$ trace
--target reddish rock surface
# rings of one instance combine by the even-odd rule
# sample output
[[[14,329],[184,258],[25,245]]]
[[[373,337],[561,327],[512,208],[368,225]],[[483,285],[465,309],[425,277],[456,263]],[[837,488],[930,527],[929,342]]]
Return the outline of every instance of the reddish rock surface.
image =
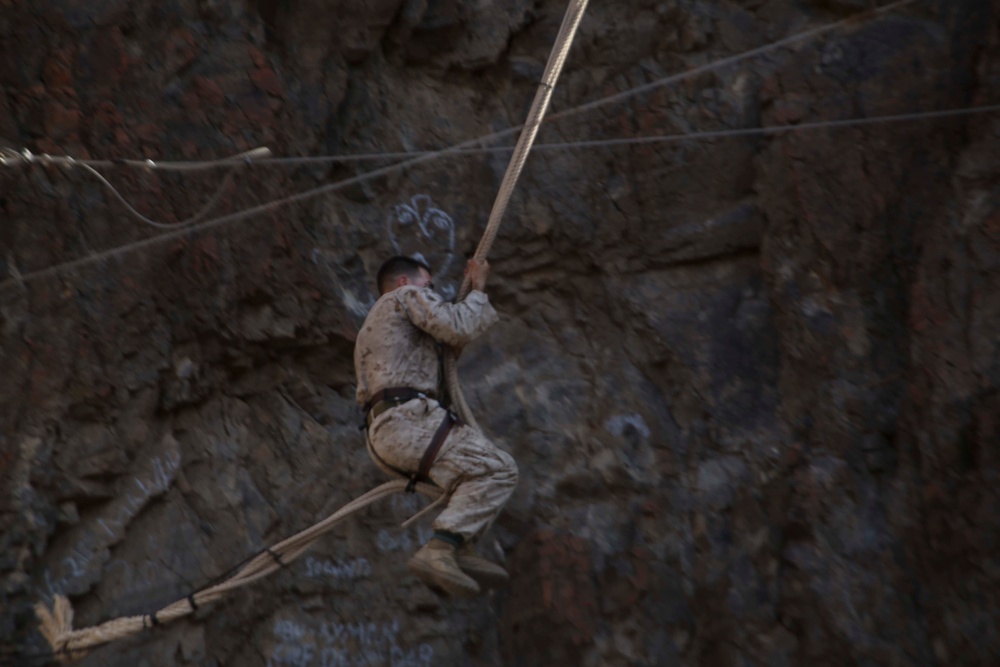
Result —
[[[1000,118],[996,114],[711,140],[537,151],[531,157],[494,250],[491,293],[504,321],[462,355],[464,389],[488,434],[518,458],[522,482],[483,551],[507,563],[512,587],[472,601],[444,601],[407,574],[405,559],[428,535],[427,523],[403,532],[397,526],[419,506],[406,496],[364,512],[281,573],[174,624],[94,652],[83,665],[423,666],[428,665],[994,665],[1000,650],[1000,449]],[[0,168],[0,281],[134,244],[130,251],[0,290],[0,660],[18,664],[45,649],[31,606],[60,592],[71,597],[78,627],[171,602],[384,480],[364,451],[353,397],[352,340],[373,297],[372,274],[389,253],[420,253],[438,269],[437,285],[452,294],[483,227],[509,156],[495,153],[446,157],[236,221],[153,241],[162,231],[137,222],[89,173],[39,164]],[[214,159],[265,145],[281,157],[441,148],[522,122],[561,19],[564,3],[445,0],[0,2],[0,146],[85,158]],[[541,143],[784,125],[1000,103],[1000,2],[925,0],[797,45],[553,122],[541,131]],[[863,0],[670,1],[592,4],[553,100],[555,113],[868,9]],[[222,186],[226,171],[180,173],[113,167],[102,171],[140,213],[168,224],[194,215]],[[220,216],[360,174],[385,161],[237,168],[212,212]]]

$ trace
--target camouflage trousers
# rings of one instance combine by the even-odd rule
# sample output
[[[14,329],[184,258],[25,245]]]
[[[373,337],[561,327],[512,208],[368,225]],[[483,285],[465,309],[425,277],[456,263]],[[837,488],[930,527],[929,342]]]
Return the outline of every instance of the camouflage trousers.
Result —
[[[468,426],[456,424],[447,436],[429,473],[430,481],[451,494],[448,504],[433,523],[433,528],[459,534],[468,541],[475,541],[490,527],[514,490],[518,477],[517,466],[512,456],[496,447],[479,432]],[[433,399],[417,398],[384,412],[370,425],[368,445],[373,458],[397,470],[411,474],[417,471],[421,459],[446,414],[445,410]]]

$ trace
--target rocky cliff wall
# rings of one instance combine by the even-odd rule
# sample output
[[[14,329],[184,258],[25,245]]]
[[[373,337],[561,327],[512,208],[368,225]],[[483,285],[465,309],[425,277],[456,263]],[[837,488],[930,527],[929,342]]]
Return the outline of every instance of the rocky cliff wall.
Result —
[[[397,527],[419,504],[407,496],[365,512],[286,570],[188,619],[93,653],[84,665],[911,665],[990,664],[1000,650],[997,543],[1000,406],[1000,121],[996,115],[677,143],[546,151],[533,153],[493,254],[491,294],[504,320],[462,356],[464,390],[486,431],[520,462],[521,482],[488,547],[513,573],[512,587],[471,602],[442,601],[407,574],[404,561],[429,530]],[[0,639],[22,659],[44,649],[30,605],[68,593],[81,626],[169,602],[384,480],[364,453],[353,396],[352,340],[373,297],[371,276],[386,254],[419,252],[437,267],[443,291],[454,290],[485,219],[508,158],[481,154],[448,157],[314,199],[4,290],[0,297],[0,490]],[[561,2],[430,0],[0,1],[0,137],[7,145],[79,157],[207,160],[266,144],[281,156],[436,149],[520,123],[565,9]],[[1000,86],[1000,3],[984,0],[926,0],[817,39],[550,124],[539,141],[555,142],[800,123],[996,103]],[[591,7],[553,103],[556,112],[867,9],[862,0],[600,2]],[[23,274],[157,234],[133,219],[86,172],[39,167],[0,170],[0,265]],[[185,219],[214,193],[224,173],[171,174],[117,168],[108,175],[141,212],[167,222]],[[360,173],[373,164],[241,169],[218,205],[226,213]]]

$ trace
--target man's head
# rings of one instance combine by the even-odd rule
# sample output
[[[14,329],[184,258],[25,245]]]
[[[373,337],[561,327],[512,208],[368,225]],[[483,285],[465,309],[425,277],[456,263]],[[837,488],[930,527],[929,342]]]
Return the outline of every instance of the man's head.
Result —
[[[428,287],[433,289],[430,267],[425,262],[405,256],[394,256],[383,263],[377,274],[377,283],[380,293],[385,294],[405,285],[414,285],[418,287]]]

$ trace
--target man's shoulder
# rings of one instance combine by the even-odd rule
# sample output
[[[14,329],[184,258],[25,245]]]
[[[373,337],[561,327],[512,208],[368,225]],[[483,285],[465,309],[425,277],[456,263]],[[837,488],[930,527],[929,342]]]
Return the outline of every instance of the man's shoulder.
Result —
[[[429,289],[406,285],[395,289],[379,297],[369,311],[366,317],[367,321],[392,319],[402,316],[405,320],[405,301],[412,299],[424,299],[428,296],[424,293],[434,294]]]
[[[413,285],[404,285],[389,293],[396,295],[396,299],[400,302],[412,300],[436,302],[442,300],[440,296],[429,287],[421,287]]]
[[[385,319],[388,314],[396,310],[395,305],[396,301],[391,292],[379,297],[368,311],[364,322],[371,323],[377,320]]]

